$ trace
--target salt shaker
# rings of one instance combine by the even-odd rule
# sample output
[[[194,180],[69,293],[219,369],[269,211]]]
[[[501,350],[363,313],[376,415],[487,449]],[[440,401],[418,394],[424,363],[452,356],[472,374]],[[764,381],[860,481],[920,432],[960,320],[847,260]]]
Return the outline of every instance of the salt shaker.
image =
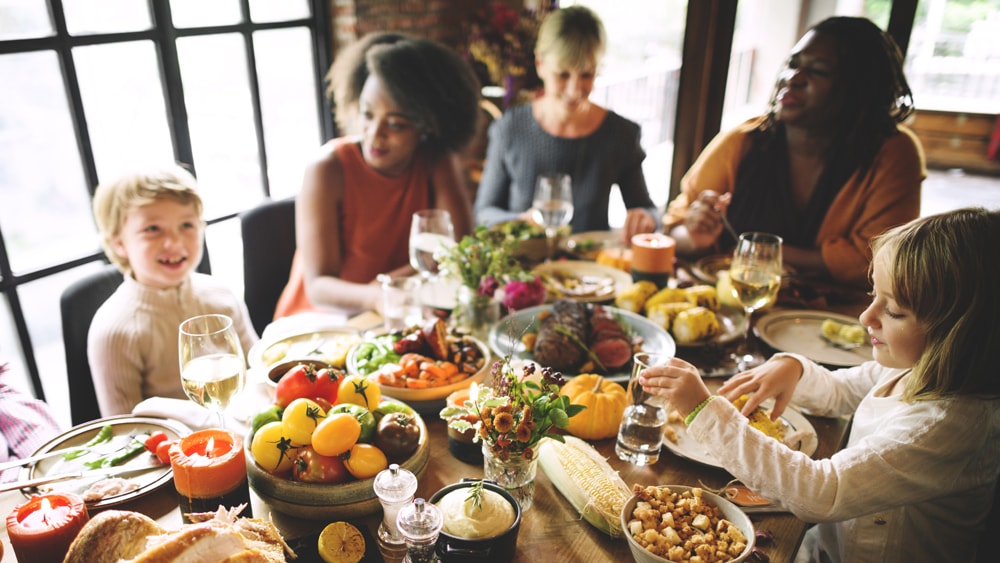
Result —
[[[421,498],[416,498],[413,503],[406,506],[400,511],[397,517],[397,526],[406,543],[407,553],[404,559],[404,563],[429,563],[438,561],[435,552],[436,542],[443,525],[443,516],[440,510],[436,505],[427,503]]]
[[[414,474],[396,464],[391,464],[388,468],[378,473],[374,480],[373,488],[383,509],[384,517],[378,529],[379,540],[387,544],[404,544],[403,538],[400,534],[396,524],[397,515],[402,508],[412,502],[418,485]]]

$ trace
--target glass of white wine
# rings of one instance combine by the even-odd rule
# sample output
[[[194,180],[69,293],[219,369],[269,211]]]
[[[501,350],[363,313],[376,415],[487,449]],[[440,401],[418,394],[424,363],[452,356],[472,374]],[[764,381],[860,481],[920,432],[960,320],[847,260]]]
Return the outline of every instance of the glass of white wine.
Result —
[[[534,221],[545,229],[548,246],[548,261],[553,257],[559,228],[569,224],[572,219],[574,212],[571,175],[566,174],[546,174],[537,177],[532,206],[532,217]]]
[[[412,216],[409,240],[409,259],[411,266],[417,270],[423,279],[432,279],[438,274],[439,266],[435,253],[445,247],[455,244],[454,227],[449,212],[442,209],[428,209],[415,212]]]
[[[740,371],[750,369],[764,362],[765,358],[756,349],[751,339],[752,313],[775,302],[781,283],[782,261],[782,237],[770,233],[754,232],[740,234],[733,256],[729,272],[729,276],[734,296],[742,305],[746,316],[744,337],[737,350],[732,356],[732,360]]]
[[[190,400],[215,412],[218,418],[219,428],[225,428],[224,412],[231,400],[243,390],[246,380],[246,365],[242,347],[231,318],[221,314],[209,314],[192,317],[182,322],[179,327],[179,356],[182,387]]]

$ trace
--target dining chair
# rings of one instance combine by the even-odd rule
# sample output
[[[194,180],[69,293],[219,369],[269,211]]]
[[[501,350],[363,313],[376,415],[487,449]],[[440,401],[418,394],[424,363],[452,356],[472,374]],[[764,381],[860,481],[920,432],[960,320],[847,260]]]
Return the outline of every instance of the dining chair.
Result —
[[[265,327],[272,321],[277,302],[288,280],[296,247],[295,230],[295,198],[263,202],[240,215],[244,270],[244,300],[247,305],[252,323],[258,334],[262,334]]]
[[[123,276],[115,265],[105,265],[100,270],[77,281],[66,288],[61,295],[60,303],[63,337],[69,389],[71,419],[73,426],[101,417],[87,354],[87,337],[94,314],[123,281]]]

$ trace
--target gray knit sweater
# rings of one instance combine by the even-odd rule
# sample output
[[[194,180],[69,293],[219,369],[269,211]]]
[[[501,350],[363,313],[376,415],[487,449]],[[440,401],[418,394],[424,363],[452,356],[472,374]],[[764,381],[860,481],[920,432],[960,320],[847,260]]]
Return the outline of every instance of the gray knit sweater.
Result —
[[[602,124],[590,136],[579,138],[560,138],[545,132],[534,118],[530,104],[524,104],[507,110],[502,117],[490,126],[486,161],[475,204],[476,224],[489,225],[515,219],[522,212],[531,207],[536,176],[549,173],[569,173],[573,179],[574,213],[571,225],[573,232],[608,230],[608,210],[611,187],[616,183],[620,188],[626,209],[647,208],[658,220],[659,214],[649,195],[641,165],[645,155],[640,143],[640,127],[635,123],[609,110]]]

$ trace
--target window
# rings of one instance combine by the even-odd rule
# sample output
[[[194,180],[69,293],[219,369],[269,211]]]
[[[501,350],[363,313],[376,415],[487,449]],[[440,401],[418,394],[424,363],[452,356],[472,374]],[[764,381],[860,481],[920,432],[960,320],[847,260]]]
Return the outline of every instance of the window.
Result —
[[[99,267],[103,259],[89,201],[95,186],[137,165],[175,161],[191,165],[197,174],[209,225],[206,236],[213,271],[238,291],[242,286],[241,250],[237,214],[267,197],[282,198],[296,194],[307,156],[334,131],[320,86],[329,61],[329,12],[325,0],[154,0],[52,0],[48,1],[0,0],[0,73],[5,79],[0,94],[0,279],[0,356],[11,362],[13,374],[24,378],[10,383],[44,398],[69,419],[58,297],[68,285]]]

